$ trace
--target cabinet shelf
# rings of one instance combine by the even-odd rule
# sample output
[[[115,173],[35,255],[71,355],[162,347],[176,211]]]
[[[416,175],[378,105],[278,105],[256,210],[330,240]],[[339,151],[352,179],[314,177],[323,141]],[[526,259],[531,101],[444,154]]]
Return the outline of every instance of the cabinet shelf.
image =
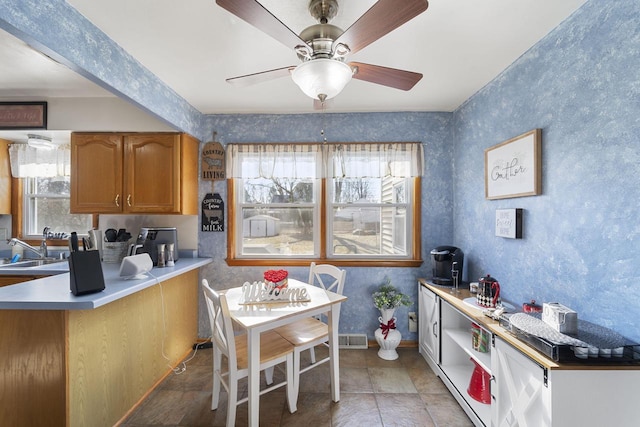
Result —
[[[470,343],[471,341],[471,335],[469,331],[461,329],[445,329],[444,332],[473,359],[479,363],[485,371],[487,371],[491,376],[491,357],[490,352],[484,353],[473,350]]]
[[[446,365],[445,374],[453,385],[464,399],[466,403],[485,424],[488,425],[491,418],[491,405],[479,402],[470,397],[467,391],[473,369],[472,365]]]

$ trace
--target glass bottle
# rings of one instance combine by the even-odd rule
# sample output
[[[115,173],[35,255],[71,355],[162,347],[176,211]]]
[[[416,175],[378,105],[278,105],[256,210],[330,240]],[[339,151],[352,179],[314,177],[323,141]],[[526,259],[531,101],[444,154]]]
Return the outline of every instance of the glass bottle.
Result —
[[[173,267],[174,265],[174,244],[172,243],[168,243],[166,249],[166,266],[169,267]]]
[[[165,244],[158,244],[157,247],[158,251],[157,264],[158,267],[164,267],[165,265]]]

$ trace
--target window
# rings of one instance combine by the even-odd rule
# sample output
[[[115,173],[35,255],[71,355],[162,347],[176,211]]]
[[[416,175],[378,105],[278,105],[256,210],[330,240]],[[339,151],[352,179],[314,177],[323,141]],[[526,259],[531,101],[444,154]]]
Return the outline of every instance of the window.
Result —
[[[227,145],[228,161],[229,193],[231,204],[229,229],[228,262],[233,265],[259,265],[277,262],[283,265],[305,264],[312,260],[330,259],[334,262],[392,261],[405,264],[419,262],[420,255],[419,212],[419,178],[422,166],[422,146],[418,143],[354,144],[232,144]]]
[[[57,238],[56,233],[64,233],[68,234],[72,231],[76,231],[80,234],[84,234],[93,227],[94,219],[92,215],[84,215],[70,214],[70,147],[66,144],[59,145],[53,148],[38,148],[22,143],[14,143],[9,146],[12,177],[17,178],[12,188],[13,200],[21,200],[22,204],[13,204],[12,209],[13,219],[12,234],[28,241],[32,240],[36,241],[42,239],[44,227],[49,227],[52,234],[50,238]]]
[[[93,216],[89,214],[70,214],[70,177],[65,175],[60,177],[37,177],[23,178],[23,224],[22,235],[24,239],[41,239],[45,227],[50,227],[50,233],[69,233],[76,230],[79,234],[84,234],[93,227]]]

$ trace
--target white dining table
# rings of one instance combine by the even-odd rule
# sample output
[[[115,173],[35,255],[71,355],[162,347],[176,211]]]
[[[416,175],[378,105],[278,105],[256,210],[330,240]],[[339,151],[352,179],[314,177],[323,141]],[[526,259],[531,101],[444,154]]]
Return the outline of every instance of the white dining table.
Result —
[[[323,313],[327,313],[328,320],[331,388],[331,394],[333,402],[338,402],[340,398],[339,375],[339,357],[338,334],[339,306],[347,297],[294,279],[289,279],[288,284],[290,288],[305,287],[309,296],[309,301],[303,302],[276,302],[243,304],[242,287],[227,289],[225,293],[232,319],[247,332],[248,356],[248,400],[249,426],[259,426],[260,360],[260,334],[265,331],[271,330],[286,324],[294,323],[302,318],[313,316]]]

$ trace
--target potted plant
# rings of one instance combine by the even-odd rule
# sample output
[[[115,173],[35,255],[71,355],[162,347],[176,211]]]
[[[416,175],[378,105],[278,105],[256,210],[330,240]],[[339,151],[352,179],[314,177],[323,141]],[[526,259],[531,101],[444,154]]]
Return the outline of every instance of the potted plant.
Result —
[[[381,315],[379,318],[380,326],[375,333],[375,337],[380,347],[378,356],[386,360],[394,360],[398,358],[396,349],[400,342],[401,338],[400,332],[396,330],[396,319],[393,315],[396,308],[411,305],[411,300],[409,296],[399,291],[396,287],[392,285],[388,277],[385,283],[378,288],[372,295],[375,305],[380,311]]]
[[[391,319],[396,308],[403,306],[408,306],[412,303],[409,296],[400,292],[396,287],[392,285],[390,280],[388,277],[385,283],[378,288],[372,295],[375,305],[380,311],[383,318],[387,319]]]

